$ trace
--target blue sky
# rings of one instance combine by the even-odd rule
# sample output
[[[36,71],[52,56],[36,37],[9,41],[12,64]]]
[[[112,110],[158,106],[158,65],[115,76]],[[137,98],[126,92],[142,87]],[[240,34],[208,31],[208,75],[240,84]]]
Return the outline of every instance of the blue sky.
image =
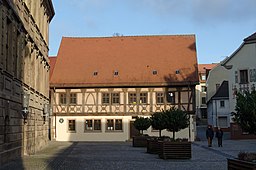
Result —
[[[244,38],[256,32],[256,0],[52,0],[55,10],[55,15],[50,25],[50,47],[49,56],[55,56],[57,54],[62,36],[71,37],[107,37],[112,36],[115,32],[125,36],[136,35],[157,35],[196,34],[196,39],[198,63],[212,63],[219,62],[227,56],[230,56],[241,44]]]

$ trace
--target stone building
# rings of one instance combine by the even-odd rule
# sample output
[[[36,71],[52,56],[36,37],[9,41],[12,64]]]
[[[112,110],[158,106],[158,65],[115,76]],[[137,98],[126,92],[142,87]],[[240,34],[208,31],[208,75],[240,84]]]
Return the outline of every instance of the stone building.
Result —
[[[54,15],[54,8],[51,0],[0,0],[0,87],[0,165],[16,157],[19,157],[25,154],[33,154],[39,150],[47,144],[48,138],[49,125],[47,116],[49,113],[48,109],[49,99],[49,62],[48,55],[49,47],[48,42],[49,24]]]
[[[190,126],[176,134],[178,138],[188,138],[194,141],[195,131],[195,86],[199,83],[198,76],[195,37],[194,35],[160,35],[158,36],[130,36],[87,38],[79,38],[65,37],[63,38],[56,58],[51,58],[54,67],[50,81],[51,97],[53,112],[54,137],[59,141],[126,141],[136,134],[133,123],[137,116],[149,117],[152,113],[161,111],[172,107],[176,107],[190,113]],[[151,135],[157,136],[159,131],[149,128],[145,133]],[[171,132],[164,131],[163,135],[171,136]]]

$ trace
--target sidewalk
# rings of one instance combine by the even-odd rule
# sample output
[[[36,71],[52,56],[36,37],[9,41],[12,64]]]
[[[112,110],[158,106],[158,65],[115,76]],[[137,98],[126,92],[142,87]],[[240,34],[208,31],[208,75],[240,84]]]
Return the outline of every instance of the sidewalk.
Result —
[[[68,142],[51,142],[47,148],[35,155],[29,156],[24,156],[23,159],[19,159],[9,163],[0,168],[2,170],[28,169],[26,170],[43,169],[51,170],[60,169],[76,169],[80,170],[87,169],[91,170],[95,169],[99,170],[103,169],[107,169],[111,170],[120,169],[124,170],[129,169],[139,170],[143,169],[152,170],[160,169],[199,170],[227,170],[227,158],[235,157],[241,151],[252,151],[256,152],[256,140],[241,140],[237,141],[231,140],[224,140],[222,148],[217,147],[216,141],[213,142],[213,147],[209,148],[206,141],[194,142],[192,146],[192,159],[186,160],[162,160],[156,155],[146,153],[146,148],[140,148],[132,147],[132,142],[74,142],[76,143]]]

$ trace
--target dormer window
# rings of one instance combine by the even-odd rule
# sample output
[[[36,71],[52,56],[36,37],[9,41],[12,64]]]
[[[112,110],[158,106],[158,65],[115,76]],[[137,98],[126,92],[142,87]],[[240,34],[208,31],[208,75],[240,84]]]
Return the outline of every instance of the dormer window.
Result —
[[[153,75],[157,75],[157,70],[153,70],[152,73]]]
[[[98,75],[98,72],[96,71],[94,71],[93,75],[96,76]]]
[[[180,70],[176,70],[176,74],[180,74]]]
[[[117,76],[118,76],[119,72],[118,74],[118,71],[114,71],[114,75]]]

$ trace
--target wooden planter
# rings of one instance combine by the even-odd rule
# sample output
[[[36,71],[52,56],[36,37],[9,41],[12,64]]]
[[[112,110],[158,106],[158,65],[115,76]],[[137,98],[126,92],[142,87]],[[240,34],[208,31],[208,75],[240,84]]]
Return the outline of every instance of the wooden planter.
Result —
[[[227,159],[228,163],[228,170],[256,170],[256,163],[252,162],[245,161],[237,159]]]
[[[151,138],[153,139],[148,139],[147,142],[147,153],[156,154],[160,153],[159,152],[159,147],[158,138]]]
[[[147,138],[148,140],[149,136],[136,136],[134,137],[133,138],[133,147],[147,147]]]
[[[190,159],[192,157],[191,150],[191,142],[182,142],[164,141],[158,141],[159,145],[159,157],[163,159]]]

